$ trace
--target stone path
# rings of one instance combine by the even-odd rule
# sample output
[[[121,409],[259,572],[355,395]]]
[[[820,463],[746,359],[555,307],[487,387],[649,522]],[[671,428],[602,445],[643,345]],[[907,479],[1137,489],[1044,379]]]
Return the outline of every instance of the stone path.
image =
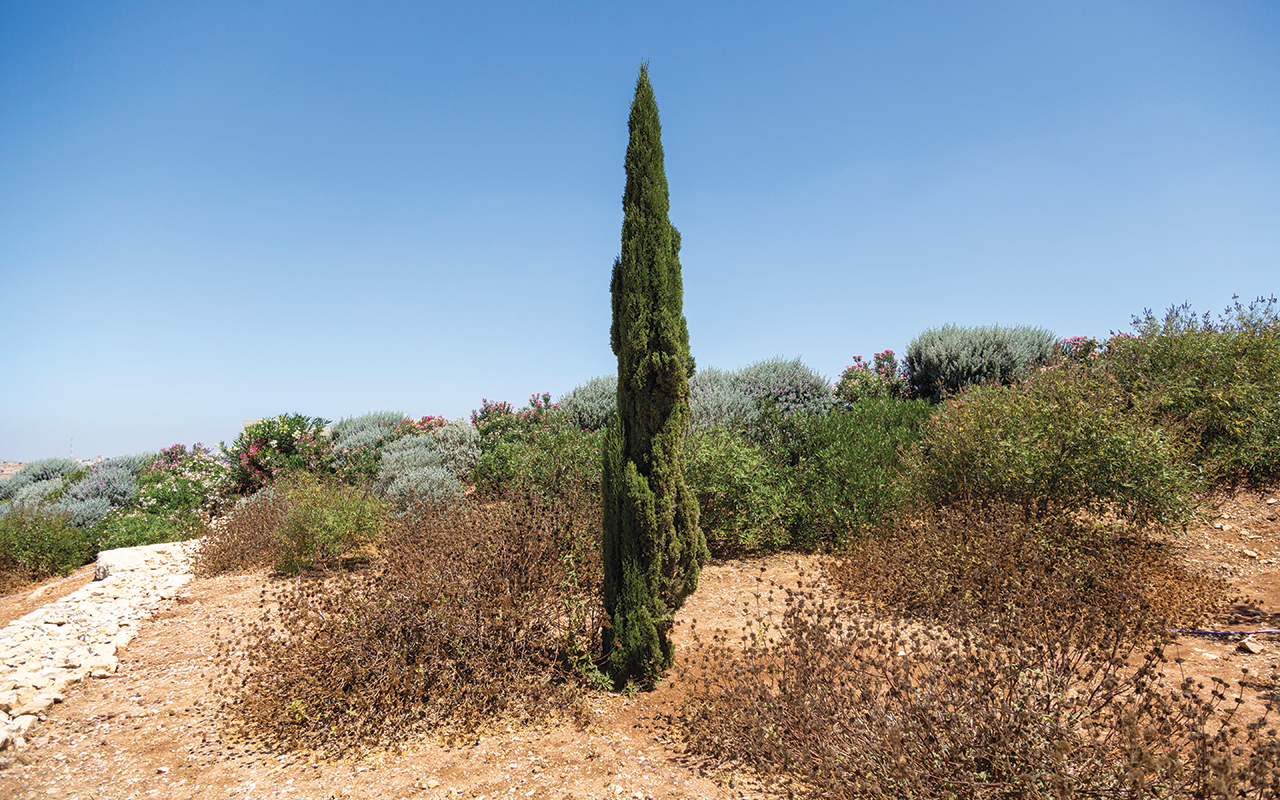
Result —
[[[116,651],[136,638],[138,624],[163,608],[191,578],[189,560],[195,541],[118,549],[99,553],[93,582],[71,594],[26,615],[0,630],[0,749],[25,747],[28,733],[54,703],[61,701],[66,688],[83,679],[113,675],[117,667]]]

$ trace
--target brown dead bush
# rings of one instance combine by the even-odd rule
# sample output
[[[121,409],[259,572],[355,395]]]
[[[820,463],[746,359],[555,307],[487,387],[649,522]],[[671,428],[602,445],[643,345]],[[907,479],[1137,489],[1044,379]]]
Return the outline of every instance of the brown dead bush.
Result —
[[[302,573],[297,579],[280,582],[264,600],[261,618],[220,643],[224,662],[232,665],[219,683],[230,718],[247,734],[275,747],[340,751],[353,745],[392,745],[413,732],[469,731],[498,718],[546,714],[572,705],[577,680],[593,678],[602,622],[599,503],[586,501],[553,503],[529,494],[481,503],[473,501],[452,507],[425,507],[392,525],[376,559],[357,572]]]

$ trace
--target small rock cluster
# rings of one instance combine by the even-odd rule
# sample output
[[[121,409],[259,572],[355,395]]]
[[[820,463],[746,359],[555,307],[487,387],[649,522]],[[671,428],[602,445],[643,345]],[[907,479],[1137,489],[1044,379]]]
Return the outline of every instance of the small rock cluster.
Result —
[[[137,624],[160,610],[191,578],[188,561],[194,542],[181,542],[111,550],[99,553],[93,582],[66,597],[30,613],[0,630],[0,749],[25,747],[28,732],[53,704],[62,701],[66,688],[87,677],[107,678],[117,670],[116,652],[137,637]]]

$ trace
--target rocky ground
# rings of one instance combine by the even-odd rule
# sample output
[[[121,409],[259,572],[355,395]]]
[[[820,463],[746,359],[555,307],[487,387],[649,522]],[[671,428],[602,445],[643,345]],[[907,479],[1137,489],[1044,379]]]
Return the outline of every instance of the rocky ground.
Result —
[[[233,743],[222,726],[209,681],[215,671],[212,634],[256,611],[265,575],[194,579],[156,615],[138,625],[138,637],[117,652],[117,670],[64,688],[63,697],[29,727],[24,748],[0,751],[0,798],[258,797],[350,798],[632,798],[753,797],[770,795],[745,774],[686,755],[667,720],[684,699],[675,681],[636,697],[600,694],[590,698],[592,720],[584,729],[567,722],[526,729],[493,729],[462,743],[414,742],[401,754],[375,754],[321,764]],[[1217,498],[1218,514],[1170,543],[1192,566],[1229,579],[1242,599],[1210,625],[1215,630],[1280,630],[1280,504],[1275,493],[1242,492]],[[784,556],[709,564],[700,587],[678,617],[677,652],[688,659],[693,649],[688,631],[694,619],[704,636],[716,628],[737,638],[761,575],[788,586],[815,565],[810,557]],[[1264,632],[1250,637],[1183,635],[1170,654],[1185,658],[1179,669],[1204,679],[1215,675],[1238,687],[1246,666],[1254,676],[1280,668],[1280,636]],[[81,574],[23,597],[0,599],[0,624],[81,588],[90,576]],[[1252,708],[1260,710],[1263,698],[1246,686]]]

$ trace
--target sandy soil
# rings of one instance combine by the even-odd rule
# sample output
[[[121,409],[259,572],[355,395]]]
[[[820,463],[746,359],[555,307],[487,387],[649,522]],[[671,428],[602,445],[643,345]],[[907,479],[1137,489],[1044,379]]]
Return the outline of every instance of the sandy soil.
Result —
[[[462,744],[415,741],[400,755],[385,754],[314,764],[287,755],[253,750],[226,740],[208,683],[214,672],[212,633],[255,612],[266,576],[252,575],[196,580],[171,609],[142,626],[142,635],[122,654],[117,676],[82,683],[35,729],[32,746],[20,753],[0,752],[0,798],[205,798],[287,796],[302,798],[600,798],[773,797],[749,777],[685,754],[668,720],[682,702],[679,685],[671,681],[654,692],[631,697],[598,693],[589,699],[595,719],[582,731],[571,724],[491,731]],[[1240,492],[1216,499],[1219,512],[1209,522],[1172,541],[1174,549],[1194,567],[1229,579],[1243,599],[1211,624],[1214,630],[1280,629],[1280,504],[1275,493]],[[816,565],[812,557],[783,556],[709,564],[698,591],[678,616],[678,659],[693,656],[689,631],[694,619],[703,637],[719,630],[736,639],[756,603],[757,576],[790,586]],[[1252,637],[1247,653],[1236,637],[1183,635],[1169,654],[1186,659],[1179,669],[1204,680],[1215,675],[1238,687],[1244,666],[1254,675],[1280,667],[1280,636],[1263,634]],[[28,596],[0,600],[0,621],[74,590],[85,578],[79,575]],[[1258,694],[1247,688],[1251,710],[1262,708]]]

